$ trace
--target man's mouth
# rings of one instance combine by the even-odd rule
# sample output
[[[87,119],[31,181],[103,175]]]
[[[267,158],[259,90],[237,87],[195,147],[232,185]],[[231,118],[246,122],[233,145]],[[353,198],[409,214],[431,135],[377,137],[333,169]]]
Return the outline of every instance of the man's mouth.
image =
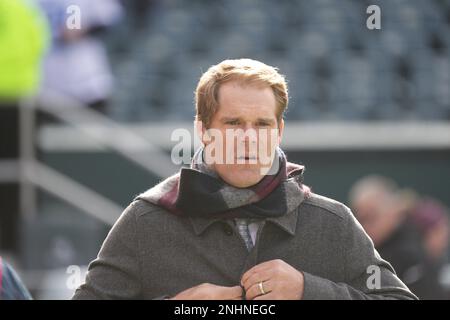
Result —
[[[255,156],[239,156],[241,157],[237,157],[237,161],[238,160],[244,161],[242,160],[249,161],[251,160],[256,161],[258,158]]]

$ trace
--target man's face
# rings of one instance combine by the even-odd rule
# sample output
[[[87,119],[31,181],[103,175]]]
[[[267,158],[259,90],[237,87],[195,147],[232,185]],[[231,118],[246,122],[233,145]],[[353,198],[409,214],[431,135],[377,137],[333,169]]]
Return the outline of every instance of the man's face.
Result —
[[[259,182],[267,172],[273,161],[276,147],[280,144],[284,124],[282,120],[278,124],[276,114],[276,100],[272,89],[268,86],[248,85],[233,81],[224,84],[219,88],[218,101],[219,105],[218,110],[213,117],[206,136],[212,139],[202,139],[206,146],[205,151],[205,160],[207,164],[211,165],[220,177],[229,184],[241,188],[249,187]],[[216,151],[210,149],[212,142]],[[221,135],[220,139],[216,135]]]

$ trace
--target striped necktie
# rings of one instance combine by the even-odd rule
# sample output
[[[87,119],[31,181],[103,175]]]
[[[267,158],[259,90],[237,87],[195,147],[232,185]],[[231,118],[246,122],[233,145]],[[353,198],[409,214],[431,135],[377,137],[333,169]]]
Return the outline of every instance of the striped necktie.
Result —
[[[253,247],[254,245],[252,240],[248,225],[249,223],[250,222],[246,219],[235,219],[237,228],[238,228],[239,233],[243,239],[245,243],[248,250],[249,252]]]

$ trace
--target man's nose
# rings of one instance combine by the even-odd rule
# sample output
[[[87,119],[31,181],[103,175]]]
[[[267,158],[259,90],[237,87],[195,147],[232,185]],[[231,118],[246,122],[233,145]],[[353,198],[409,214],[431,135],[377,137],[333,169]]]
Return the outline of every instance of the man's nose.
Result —
[[[254,126],[252,125],[254,124],[246,124],[243,129],[244,131],[244,141],[247,143],[256,143],[257,141],[258,136],[258,132]]]

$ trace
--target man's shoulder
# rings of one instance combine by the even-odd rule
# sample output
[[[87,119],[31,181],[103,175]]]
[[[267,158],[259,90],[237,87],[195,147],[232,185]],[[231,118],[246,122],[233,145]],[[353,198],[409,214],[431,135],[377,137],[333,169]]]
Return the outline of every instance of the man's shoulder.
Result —
[[[147,216],[164,216],[168,215],[167,210],[155,204],[141,198],[137,197],[128,205],[124,212],[124,214],[132,215],[137,219]]]
[[[330,198],[317,194],[311,192],[307,198],[301,203],[300,207],[304,206],[308,206],[314,209],[315,213],[322,214],[332,214],[342,219],[347,219],[350,214],[352,214],[350,209],[344,204],[340,202]]]

